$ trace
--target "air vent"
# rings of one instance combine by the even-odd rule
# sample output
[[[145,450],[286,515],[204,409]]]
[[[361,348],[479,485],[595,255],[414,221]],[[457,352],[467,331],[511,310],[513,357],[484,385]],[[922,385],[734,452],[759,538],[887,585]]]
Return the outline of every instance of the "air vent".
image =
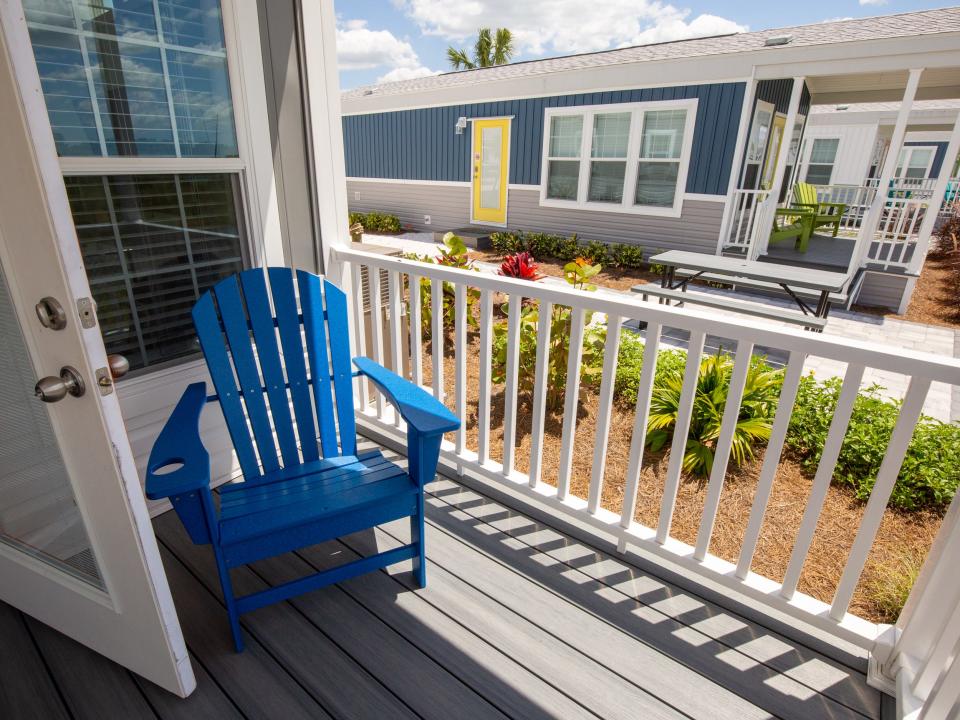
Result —
[[[765,39],[764,44],[766,46],[780,46],[788,44],[793,40],[793,35],[779,35],[777,36],[772,36]]]

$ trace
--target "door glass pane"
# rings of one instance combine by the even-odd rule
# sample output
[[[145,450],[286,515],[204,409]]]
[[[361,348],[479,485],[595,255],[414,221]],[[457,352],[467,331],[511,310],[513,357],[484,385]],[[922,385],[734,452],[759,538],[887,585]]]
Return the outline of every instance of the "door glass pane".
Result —
[[[835,138],[818,138],[814,139],[811,151],[810,162],[816,164],[832,164],[835,160],[838,147],[839,139]]]
[[[197,0],[187,3],[170,0],[128,0],[113,3],[106,0],[22,0],[58,152],[62,156],[236,157],[238,153],[221,20],[219,0]]]
[[[0,540],[103,589],[103,584],[50,421],[47,406],[34,396],[33,390],[37,377],[26,346],[3,271],[0,265],[0,371],[4,380],[0,385],[0,523]]]
[[[773,110],[758,104],[754,116],[748,142],[747,163],[758,163],[762,160],[764,152],[766,148],[769,131],[773,118]]]
[[[578,189],[580,161],[565,161],[551,160],[548,167],[547,198],[555,199],[576,200]]]
[[[64,178],[87,274],[97,306],[98,318],[108,353],[124,354],[134,370],[190,356],[199,351],[190,312],[197,298],[219,279],[243,270],[245,242],[237,210],[237,179],[234,174],[209,174],[80,176]]]
[[[501,204],[501,189],[500,185],[501,165],[502,127],[483,127],[481,133],[481,168],[480,207],[484,209],[499,209]]]

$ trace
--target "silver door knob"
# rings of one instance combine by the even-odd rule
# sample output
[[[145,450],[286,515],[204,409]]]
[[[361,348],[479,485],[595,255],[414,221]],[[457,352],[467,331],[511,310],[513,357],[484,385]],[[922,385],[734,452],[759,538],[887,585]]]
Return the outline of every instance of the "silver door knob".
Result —
[[[85,384],[78,370],[70,366],[65,366],[61,369],[59,377],[53,376],[48,376],[40,379],[35,386],[35,395],[44,402],[53,403],[64,399],[68,394],[78,398],[84,395],[86,389]]]

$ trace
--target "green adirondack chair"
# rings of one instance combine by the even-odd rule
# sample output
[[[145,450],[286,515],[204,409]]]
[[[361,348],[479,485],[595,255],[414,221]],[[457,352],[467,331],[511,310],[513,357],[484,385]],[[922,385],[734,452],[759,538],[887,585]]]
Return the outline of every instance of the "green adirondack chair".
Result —
[[[810,210],[814,213],[813,230],[826,226],[833,226],[832,236],[836,237],[839,231],[841,220],[847,209],[847,205],[843,203],[825,202],[818,201],[815,186],[808,183],[799,182],[795,185],[793,193],[792,206],[796,208],[805,208]]]
[[[800,252],[806,252],[810,238],[813,232],[814,224],[814,212],[808,209],[794,208],[778,208],[775,212],[773,227],[769,239],[770,244],[785,240],[795,239],[795,248]]]

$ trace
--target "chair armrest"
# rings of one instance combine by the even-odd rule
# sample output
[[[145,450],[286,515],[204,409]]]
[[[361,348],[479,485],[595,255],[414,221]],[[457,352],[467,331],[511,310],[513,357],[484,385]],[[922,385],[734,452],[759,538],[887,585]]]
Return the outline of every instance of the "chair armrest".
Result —
[[[146,496],[153,501],[208,487],[210,479],[210,464],[209,455],[203,445],[199,435],[199,418],[207,400],[205,382],[188,385],[152,447],[147,466]],[[169,472],[158,473],[162,468],[178,464],[182,466]]]
[[[838,208],[838,213],[836,214],[842,215],[845,213],[848,206],[846,203],[834,202],[822,202],[818,204],[825,208]]]
[[[460,421],[445,405],[422,388],[396,374],[370,359],[365,357],[357,357],[352,360],[361,374],[369,378],[396,408],[410,427],[423,436],[438,436],[460,427]]]

